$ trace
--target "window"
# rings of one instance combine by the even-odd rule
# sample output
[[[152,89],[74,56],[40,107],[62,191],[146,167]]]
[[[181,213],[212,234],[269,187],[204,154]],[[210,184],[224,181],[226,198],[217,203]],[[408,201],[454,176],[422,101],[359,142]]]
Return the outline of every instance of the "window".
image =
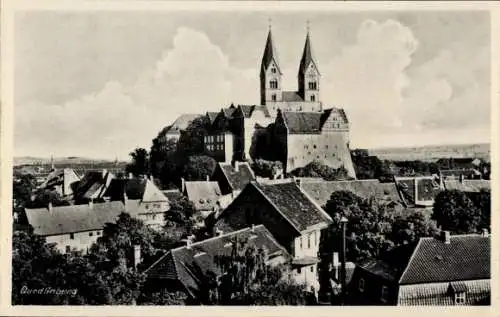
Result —
[[[381,296],[381,301],[385,303],[387,302],[388,296],[388,287],[384,285],[383,287],[382,285]]]
[[[363,293],[365,288],[365,280],[362,278],[360,278],[358,284],[358,286],[359,292]]]
[[[308,234],[308,249],[312,248],[311,247],[311,234]]]
[[[301,274],[301,268],[299,268],[301,267],[297,268],[297,273],[300,274]]]
[[[271,72],[274,73],[276,73],[276,68],[272,67],[274,68],[271,68]]]
[[[99,231],[97,231],[97,236],[100,236],[101,234],[101,232]]]
[[[277,100],[276,95],[277,94],[272,94],[271,99],[273,100],[271,101],[276,101]]]
[[[459,305],[461,304],[465,304],[466,300],[466,296],[465,292],[458,292],[456,293],[455,294],[455,304]]]
[[[70,233],[70,239],[73,240],[74,238],[74,233]]]
[[[317,83],[315,82],[309,82],[308,85],[310,90],[316,90],[317,88]]]
[[[278,81],[274,79],[269,82],[271,90],[272,89],[277,89],[278,87]]]
[[[310,97],[310,101],[313,101],[314,103],[315,99],[315,95],[311,95]]]
[[[314,143],[313,148],[316,149],[316,145]]]
[[[316,246],[318,244],[317,239],[317,233],[315,230],[314,235],[314,242]]]
[[[93,232],[89,232],[89,235],[90,237],[93,236]]]
[[[300,237],[300,249],[302,250],[303,247],[302,242],[302,237]]]
[[[311,266],[310,271],[310,272],[314,273],[314,266]]]
[[[66,253],[70,253],[71,252],[71,248],[68,244],[66,247]]]

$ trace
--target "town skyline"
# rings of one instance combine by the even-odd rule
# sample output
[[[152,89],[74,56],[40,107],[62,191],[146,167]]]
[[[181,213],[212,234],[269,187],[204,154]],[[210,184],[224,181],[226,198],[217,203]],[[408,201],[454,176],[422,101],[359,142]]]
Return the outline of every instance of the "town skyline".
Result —
[[[298,65],[306,33],[306,21],[310,21],[311,40],[322,78],[321,99],[326,107],[337,106],[344,108],[350,120],[351,129],[351,147],[372,148],[444,144],[489,143],[490,100],[489,16],[487,12],[416,12],[284,13],[238,12],[238,19],[231,17],[231,13],[215,12],[200,20],[199,13],[185,13],[177,17],[170,13],[47,13],[21,13],[16,20],[16,71],[14,143],[15,156],[78,156],[125,159],[136,146],[148,148],[156,134],[182,113],[202,113],[219,110],[231,104],[259,104],[258,74],[270,18],[279,58],[283,69],[283,84],[286,89],[295,89]],[[55,28],[63,21],[67,27],[63,31]],[[46,80],[47,71],[51,72],[51,80]]]

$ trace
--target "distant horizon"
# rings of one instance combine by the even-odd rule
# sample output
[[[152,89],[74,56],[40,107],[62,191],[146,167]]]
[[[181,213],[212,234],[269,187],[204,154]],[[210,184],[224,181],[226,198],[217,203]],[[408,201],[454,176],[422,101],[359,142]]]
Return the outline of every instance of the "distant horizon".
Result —
[[[354,150],[360,149],[365,150],[393,150],[400,149],[423,148],[427,148],[443,146],[467,146],[486,145],[491,146],[491,142],[480,142],[476,143],[446,143],[436,144],[399,146],[381,147],[374,147],[370,148],[362,147],[352,147],[349,149]],[[71,156],[53,156],[54,161],[68,159],[79,159],[97,161],[101,161],[112,162],[116,160],[116,157],[112,158],[106,157],[97,157],[73,155]],[[51,155],[46,156],[30,155],[24,155],[20,156],[14,156],[13,159],[25,159],[44,160],[51,161]],[[127,162],[130,160],[130,156],[125,159],[118,158],[119,163]],[[149,152],[150,148],[145,148]],[[130,153],[131,152],[135,149],[131,149]]]

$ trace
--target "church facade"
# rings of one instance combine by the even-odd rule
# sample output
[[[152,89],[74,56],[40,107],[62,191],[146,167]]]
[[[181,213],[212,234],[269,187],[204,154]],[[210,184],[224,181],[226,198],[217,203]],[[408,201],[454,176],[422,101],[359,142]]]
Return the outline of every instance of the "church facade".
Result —
[[[274,157],[283,162],[286,172],[302,167],[316,160],[334,168],[344,167],[350,177],[355,178],[354,169],[349,150],[349,122],[346,114],[342,108],[324,108],[320,96],[320,83],[321,75],[313,51],[309,30],[307,33],[297,76],[297,91],[286,91],[282,85],[283,75],[271,29],[268,33],[260,68],[260,105],[232,105],[221,109],[219,113],[211,112],[206,113],[207,133],[204,138],[205,152],[221,162],[252,160],[259,157],[266,158],[262,153],[255,153],[255,143],[265,133],[269,150],[275,152]]]

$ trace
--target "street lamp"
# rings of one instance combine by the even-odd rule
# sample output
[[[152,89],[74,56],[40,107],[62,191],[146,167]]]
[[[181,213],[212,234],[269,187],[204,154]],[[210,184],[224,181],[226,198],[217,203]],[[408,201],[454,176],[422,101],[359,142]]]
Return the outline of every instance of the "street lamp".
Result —
[[[340,219],[340,221],[342,228],[342,237],[341,258],[341,281],[342,301],[342,305],[344,305],[346,300],[346,228],[348,221],[348,219],[344,216]]]

